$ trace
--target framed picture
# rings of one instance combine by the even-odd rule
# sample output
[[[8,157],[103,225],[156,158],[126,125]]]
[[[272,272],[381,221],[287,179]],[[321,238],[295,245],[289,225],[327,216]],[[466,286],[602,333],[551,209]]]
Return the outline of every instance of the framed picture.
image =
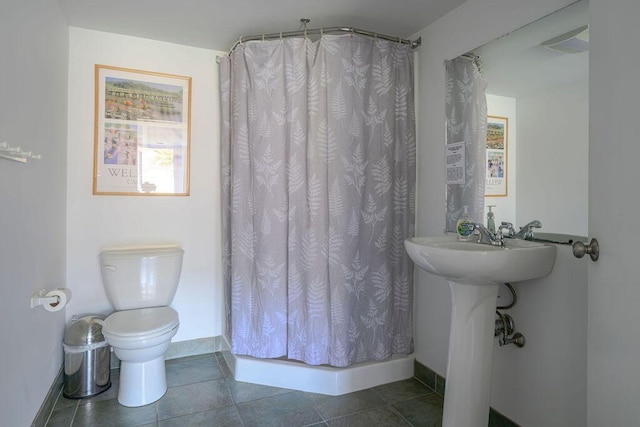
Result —
[[[506,197],[508,193],[507,190],[507,169],[508,137],[508,117],[488,116],[487,129],[486,154],[485,197]]]
[[[93,195],[189,196],[190,122],[191,77],[180,76],[101,65],[95,65],[95,111]]]

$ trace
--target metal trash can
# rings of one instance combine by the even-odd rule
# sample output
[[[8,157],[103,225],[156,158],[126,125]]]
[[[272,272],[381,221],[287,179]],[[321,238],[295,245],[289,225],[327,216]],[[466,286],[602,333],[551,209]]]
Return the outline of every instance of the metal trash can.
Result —
[[[110,375],[110,347],[103,336],[102,329],[104,317],[89,315],[77,319],[73,318],[66,330],[63,345],[65,355],[64,360],[64,382],[63,393],[64,397],[73,399],[93,396],[106,390],[111,386]]]

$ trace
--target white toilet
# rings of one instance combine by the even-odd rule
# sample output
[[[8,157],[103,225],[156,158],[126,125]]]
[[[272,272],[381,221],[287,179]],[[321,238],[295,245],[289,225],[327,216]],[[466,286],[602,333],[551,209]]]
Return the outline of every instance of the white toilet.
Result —
[[[121,360],[118,396],[119,403],[128,407],[136,407],[153,403],[162,397],[167,391],[164,355],[179,327],[178,313],[170,305],[176,292],[180,276],[184,251],[178,246],[147,246],[111,249],[100,252],[100,260],[102,276],[107,295],[116,311],[105,319],[102,331],[107,343],[112,346],[116,355]]]

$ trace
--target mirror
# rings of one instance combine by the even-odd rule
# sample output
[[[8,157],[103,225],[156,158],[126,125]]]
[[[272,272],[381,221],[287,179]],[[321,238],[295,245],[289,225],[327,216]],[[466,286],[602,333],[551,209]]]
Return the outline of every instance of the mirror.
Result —
[[[471,53],[479,57],[481,74],[486,85],[487,113],[490,117],[487,134],[490,145],[484,167],[486,175],[485,210],[482,221],[486,226],[488,206],[493,206],[496,227],[503,221],[511,222],[517,228],[537,218],[543,225],[534,235],[542,237],[550,233],[566,235],[562,239],[588,235],[588,0],[582,0],[476,49]],[[493,144],[491,138],[504,138],[504,147]]]

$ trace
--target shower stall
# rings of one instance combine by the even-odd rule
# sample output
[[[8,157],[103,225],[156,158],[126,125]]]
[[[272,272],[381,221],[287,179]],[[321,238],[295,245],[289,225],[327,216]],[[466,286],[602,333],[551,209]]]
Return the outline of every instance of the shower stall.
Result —
[[[415,124],[412,51],[416,43],[353,29],[345,34],[334,28],[241,38],[227,57],[220,59],[221,74],[223,165],[223,219],[226,317],[226,337],[229,342],[228,362],[238,380],[332,394],[339,394],[410,377],[413,371],[413,266],[404,249],[404,239],[414,236],[415,208]],[[291,385],[292,378],[300,378],[300,384]],[[276,383],[286,377],[286,385]]]

